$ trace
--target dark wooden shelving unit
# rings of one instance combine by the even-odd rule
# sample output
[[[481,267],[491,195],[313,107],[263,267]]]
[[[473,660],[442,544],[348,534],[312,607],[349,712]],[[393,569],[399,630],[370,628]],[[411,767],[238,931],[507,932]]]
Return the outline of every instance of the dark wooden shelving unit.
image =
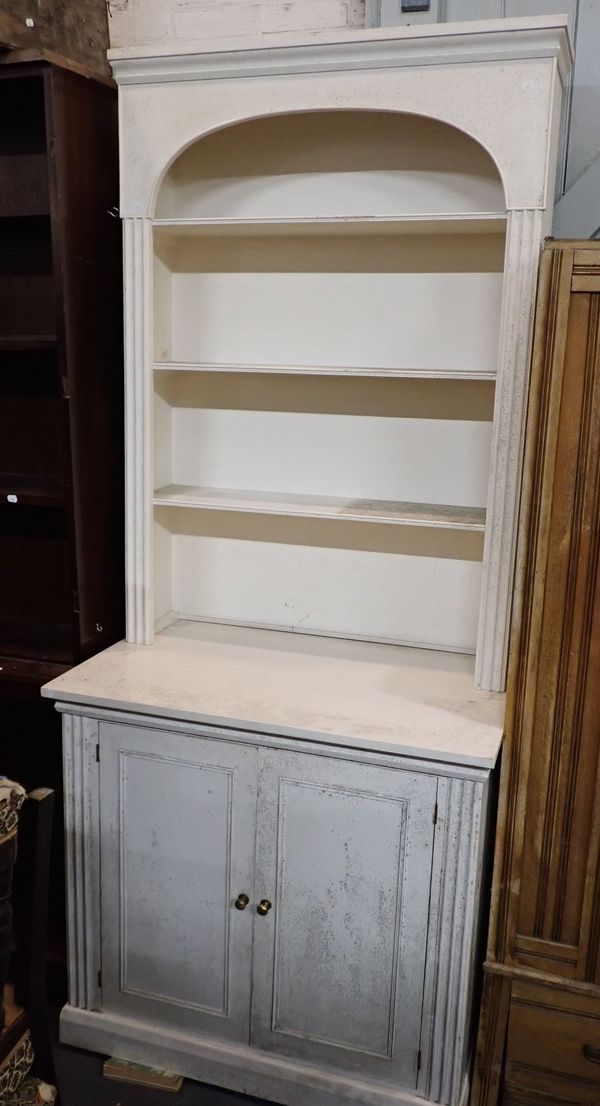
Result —
[[[19,62],[12,54],[10,64],[0,65],[0,658],[0,682],[32,688],[37,664],[40,686],[53,668],[73,665],[123,636],[122,287],[120,225],[109,213],[118,199],[116,92],[106,81],[94,80],[47,61]]]
[[[118,204],[117,90],[104,79],[93,79],[48,59],[21,60],[16,50],[0,66],[0,771],[20,780],[28,790],[45,785],[56,790],[50,921],[51,960],[59,969],[53,995],[60,1000],[64,971],[64,881],[60,718],[40,695],[41,685],[124,635],[122,274],[120,221],[108,212]]]

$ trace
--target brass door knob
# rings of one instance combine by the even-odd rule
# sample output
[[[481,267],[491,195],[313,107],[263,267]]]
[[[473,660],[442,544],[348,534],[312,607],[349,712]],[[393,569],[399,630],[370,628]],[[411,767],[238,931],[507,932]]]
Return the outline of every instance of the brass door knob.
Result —
[[[245,909],[249,902],[249,897],[245,894],[241,893],[236,899],[234,904],[236,909],[242,911]]]
[[[272,903],[267,899],[261,899],[257,906],[257,913],[263,916],[267,914],[272,908]]]

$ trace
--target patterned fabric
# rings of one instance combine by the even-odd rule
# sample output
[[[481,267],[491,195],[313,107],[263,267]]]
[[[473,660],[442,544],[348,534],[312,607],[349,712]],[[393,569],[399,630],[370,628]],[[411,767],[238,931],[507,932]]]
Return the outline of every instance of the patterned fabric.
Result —
[[[57,1089],[47,1084],[43,1084],[34,1078],[26,1078],[19,1088],[15,1095],[11,1095],[2,1106],[53,1106],[57,1099]]]
[[[0,1106],[7,1106],[11,1104],[29,1072],[33,1063],[34,1055],[29,1032],[27,1031],[0,1067]]]
[[[19,811],[26,797],[26,792],[20,785],[3,777],[0,777],[0,844],[16,834]]]

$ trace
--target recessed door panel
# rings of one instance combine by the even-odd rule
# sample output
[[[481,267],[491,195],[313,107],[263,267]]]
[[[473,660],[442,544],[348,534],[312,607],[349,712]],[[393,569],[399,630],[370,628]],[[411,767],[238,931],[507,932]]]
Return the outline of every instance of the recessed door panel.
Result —
[[[247,1041],[249,1015],[252,912],[235,909],[238,894],[253,895],[256,751],[236,744],[127,726],[106,725],[101,728],[101,774],[103,933],[108,936],[103,948],[103,1007],[146,1017],[159,1016],[162,1023]]]
[[[256,897],[271,903],[271,909],[255,918],[252,1041],[261,1047],[352,1068],[416,1086],[436,788],[433,778],[322,757],[261,751]]]

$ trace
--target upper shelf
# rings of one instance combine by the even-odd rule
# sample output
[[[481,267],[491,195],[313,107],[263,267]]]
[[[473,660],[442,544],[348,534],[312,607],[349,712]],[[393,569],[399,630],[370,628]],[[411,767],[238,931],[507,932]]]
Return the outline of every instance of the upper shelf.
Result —
[[[219,236],[355,235],[376,234],[386,235],[493,234],[503,233],[506,227],[506,212],[444,213],[395,215],[316,217],[226,218],[156,219],[153,223],[156,232],[169,238]]]

